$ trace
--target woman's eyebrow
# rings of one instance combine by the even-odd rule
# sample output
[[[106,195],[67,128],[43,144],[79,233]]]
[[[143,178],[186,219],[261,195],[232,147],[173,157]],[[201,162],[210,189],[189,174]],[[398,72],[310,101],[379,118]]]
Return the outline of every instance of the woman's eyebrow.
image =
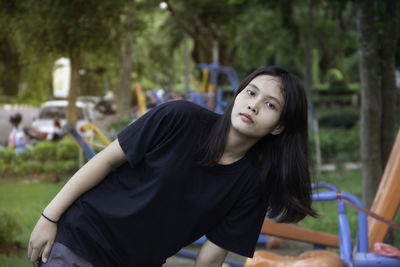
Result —
[[[282,105],[279,100],[279,99],[273,96],[269,95],[267,95],[267,98],[274,100],[279,106],[283,106]],[[257,87],[258,86],[252,83],[250,83],[249,86],[255,89],[260,92],[262,91]]]

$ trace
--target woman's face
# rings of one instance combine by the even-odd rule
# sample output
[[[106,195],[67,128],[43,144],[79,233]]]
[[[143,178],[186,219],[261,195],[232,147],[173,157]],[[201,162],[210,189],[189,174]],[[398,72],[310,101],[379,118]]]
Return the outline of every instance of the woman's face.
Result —
[[[278,134],[283,131],[284,126],[279,124],[280,115],[284,107],[284,97],[281,91],[281,82],[279,78],[267,75],[259,75],[252,80],[237,96],[235,100],[231,115],[231,129],[241,135],[259,139],[269,134]]]

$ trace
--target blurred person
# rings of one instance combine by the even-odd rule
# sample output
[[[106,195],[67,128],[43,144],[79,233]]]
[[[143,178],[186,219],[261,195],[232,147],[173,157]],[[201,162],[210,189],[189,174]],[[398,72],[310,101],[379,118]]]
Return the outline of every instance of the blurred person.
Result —
[[[22,115],[18,112],[16,112],[9,117],[9,121],[13,127],[9,135],[8,142],[8,147],[14,148],[14,152],[18,154],[26,151],[25,147],[26,141],[24,132],[19,126],[22,120]]]

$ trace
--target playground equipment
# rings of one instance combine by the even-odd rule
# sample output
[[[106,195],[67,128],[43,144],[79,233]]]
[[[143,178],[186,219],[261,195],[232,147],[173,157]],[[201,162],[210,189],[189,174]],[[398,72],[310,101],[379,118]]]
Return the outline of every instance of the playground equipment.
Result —
[[[360,266],[400,266],[400,259],[393,258],[384,256],[380,256],[368,251],[368,234],[367,217],[365,213],[358,211],[358,232],[354,254],[352,245],[349,226],[346,214],[346,207],[342,199],[346,200],[360,207],[363,207],[362,202],[357,198],[349,193],[341,192],[333,186],[328,184],[320,184],[314,188],[325,188],[331,191],[327,192],[317,192],[312,195],[312,201],[332,201],[336,200],[338,205],[338,213],[339,235],[340,245],[339,243],[340,256],[345,266],[351,266],[355,267]],[[281,265],[280,258],[272,253],[258,253],[257,259],[248,259],[245,264],[245,267],[266,266],[274,267],[275,266],[301,266],[303,265],[298,265],[304,258],[293,259],[289,265]],[[320,264],[314,266],[342,266],[340,265],[323,265],[323,258],[314,260],[321,260]],[[269,232],[264,223],[261,232],[268,232],[268,234],[274,234]],[[262,261],[262,257],[265,261],[265,265],[258,265]]]
[[[90,131],[94,134],[91,135],[90,145],[97,146],[103,148],[111,143],[110,142],[110,141],[95,124],[91,122],[81,125],[80,130],[82,132],[86,131]],[[102,141],[104,145],[95,144],[93,140],[94,135],[95,135]]]
[[[342,192],[334,186],[326,183],[321,183],[313,185],[313,189],[324,189],[329,191],[317,192],[312,194],[312,201],[337,201],[338,209],[339,240],[336,235],[325,234],[291,225],[283,224],[277,224],[266,218],[260,233],[314,243],[319,248],[327,246],[337,247],[339,244],[340,260],[336,254],[328,251],[320,252],[308,252],[297,258],[284,258],[273,253],[256,252],[254,258],[247,260],[244,266],[249,267],[320,266],[331,267],[342,266],[355,267],[384,266],[388,267],[400,266],[400,259],[385,256],[381,256],[369,251],[369,238],[373,237],[374,242],[382,242],[384,235],[380,239],[378,234],[381,234],[381,228],[368,228],[367,215],[358,209],[358,228],[354,252],[346,212],[346,206],[349,202],[358,207],[365,209],[362,202],[356,197],[346,192]],[[375,207],[381,207],[380,202],[387,199],[394,203],[383,209],[384,212],[375,210],[379,215],[387,217],[386,219],[393,220],[395,214],[399,204],[400,198],[395,192],[398,187],[389,190],[389,188],[395,186],[400,177],[400,130],[398,135],[387,165],[377,194],[374,201]],[[77,130],[70,124],[65,124],[64,130],[71,133],[82,147],[89,158],[93,157],[95,153],[79,134]],[[194,259],[197,257],[197,253],[187,250],[182,250],[177,253],[177,256]],[[242,263],[226,260],[225,263],[233,267],[243,267]],[[383,212],[393,214],[392,216],[386,216]],[[310,261],[317,265],[311,265]],[[385,192],[391,195],[384,195]],[[395,196],[397,197],[394,199],[390,197]],[[307,262],[308,265],[303,265]],[[287,229],[291,230],[286,232]]]
[[[377,192],[372,205],[371,210],[389,220],[393,220],[400,204],[400,196],[399,192],[400,184],[400,129],[399,131],[396,140],[387,163]],[[377,242],[382,242],[388,230],[389,226],[379,221],[369,218],[368,223],[369,227],[368,232],[369,238],[369,250],[373,251],[373,245]]]
[[[140,84],[135,84],[134,89],[135,93],[136,92],[139,109],[139,116],[142,116],[146,111],[146,97]]]
[[[340,255],[346,266],[400,266],[400,259],[383,256],[379,256],[371,252],[375,243],[383,241],[389,226],[379,221],[368,218],[365,213],[358,211],[358,231],[356,247],[353,253],[348,222],[346,216],[346,208],[343,199],[347,200],[359,207],[364,208],[363,204],[355,197],[347,193],[341,192],[333,186],[325,183],[321,183],[314,188],[327,188],[330,192],[313,193],[313,201],[330,201],[337,200],[338,204],[339,241]],[[378,190],[371,208],[371,211],[383,217],[387,220],[393,220],[400,203],[400,196],[397,191],[400,185],[400,131],[399,131],[389,159],[384,171]],[[262,228],[261,233],[312,243],[324,246],[336,247],[337,241],[335,236],[325,234],[298,227],[293,225],[283,224],[278,224],[266,219]],[[263,265],[251,265],[256,263],[248,260],[245,266],[250,267]],[[258,255],[258,258],[269,255],[262,254],[262,256]],[[267,266],[278,266],[272,264]]]
[[[198,66],[203,73],[201,92],[197,92],[193,90],[190,91],[188,100],[196,103],[209,109],[214,111],[220,115],[227,103],[223,101],[223,91],[221,87],[217,87],[219,86],[218,78],[220,73],[227,75],[232,87],[234,93],[238,89],[239,85],[239,80],[235,71],[233,68],[219,65],[219,63],[214,63],[210,64],[199,64]]]
[[[79,133],[75,127],[71,124],[67,122],[63,127],[64,131],[70,133],[75,139],[79,144],[89,159],[93,157],[94,157],[95,153],[91,147],[89,145]]]

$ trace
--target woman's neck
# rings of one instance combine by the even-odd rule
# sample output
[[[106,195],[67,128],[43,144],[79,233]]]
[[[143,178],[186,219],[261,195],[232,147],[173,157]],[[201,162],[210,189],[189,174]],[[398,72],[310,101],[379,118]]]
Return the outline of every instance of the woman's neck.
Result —
[[[244,156],[247,152],[259,139],[257,138],[253,138],[246,136],[240,134],[234,130],[230,129],[228,133],[227,140],[225,147],[224,152],[218,163],[223,165],[230,164],[239,160]]]

